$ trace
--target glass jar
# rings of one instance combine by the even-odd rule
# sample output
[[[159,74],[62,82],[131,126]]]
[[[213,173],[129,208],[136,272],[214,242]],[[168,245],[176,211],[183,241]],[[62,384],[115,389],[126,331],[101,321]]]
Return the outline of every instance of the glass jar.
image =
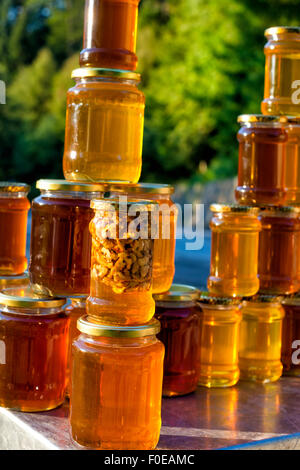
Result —
[[[238,354],[238,338],[241,315],[239,308],[239,304],[238,299],[215,297],[204,294],[200,296],[199,303],[201,310],[200,314],[201,326],[201,332],[198,369],[199,373],[198,385],[208,387],[227,387],[235,385],[239,379]]]
[[[285,312],[285,316],[283,320],[282,335],[282,341],[281,360],[283,364],[283,375],[294,376],[300,376],[300,298],[291,296],[284,299],[282,303]]]
[[[253,295],[259,290],[259,281],[257,275],[259,231],[261,230],[261,225],[258,219],[258,209],[253,207],[231,205],[213,204],[210,208],[213,213],[213,217],[210,223],[210,227],[212,231],[211,250],[211,258],[210,275],[208,279],[208,288],[211,293],[221,296],[231,296],[236,297]]]
[[[0,224],[2,236],[0,238],[0,276],[13,275],[21,274],[27,269],[26,246],[27,224],[27,218],[30,204],[26,196],[30,190],[30,186],[22,183],[0,182]]]
[[[141,173],[145,99],[144,94],[136,88],[140,80],[140,75],[134,73],[101,69],[81,69],[73,71],[72,77],[76,79],[76,85],[68,91],[67,104],[65,146],[63,161],[64,176],[67,180],[88,182],[93,181],[110,181],[130,183],[136,183],[139,179]]]
[[[15,287],[25,287],[29,285],[29,277],[27,272],[20,275],[14,276],[1,276],[0,279],[0,292],[4,290],[5,289]]]
[[[72,369],[72,344],[74,340],[78,337],[79,333],[77,326],[77,322],[81,317],[86,315],[86,298],[74,298],[69,300],[71,303],[67,306],[65,310],[70,320],[69,335],[69,342],[68,340],[69,347],[68,352],[67,371],[66,376],[67,374],[66,389],[66,395],[69,396],[70,394],[71,383]]]
[[[151,200],[159,204],[159,237],[154,240],[153,273],[153,283],[152,290],[154,294],[159,293],[167,292],[170,288],[172,284],[175,272],[175,256],[176,234],[176,227],[178,210],[171,197],[174,192],[174,187],[165,184],[139,183],[135,185],[111,185],[110,189],[112,196],[122,195],[126,195],[129,200],[137,198]]]
[[[235,193],[237,201],[241,204],[258,205],[272,204],[278,205],[290,202],[300,202],[300,164],[299,160],[300,138],[300,119],[283,116],[243,115],[238,118],[241,128],[237,136],[239,143],[239,161],[238,186]]]
[[[162,294],[154,295],[156,306],[155,317],[161,322],[161,331],[158,336],[164,345],[165,349],[163,391],[163,396],[173,396],[184,395],[192,392],[197,388],[198,376],[198,355],[200,339],[200,309],[197,303],[199,292],[196,288],[184,285],[173,284],[169,292]]]
[[[64,402],[68,340],[69,319],[64,311],[65,299],[47,298],[36,295],[28,288],[11,288],[0,294],[0,406],[28,412],[49,410],[57,407]]]
[[[63,180],[39,180],[36,187],[41,190],[41,195],[32,201],[31,256],[29,270],[31,282],[35,291],[46,295],[71,297],[88,295],[90,287],[91,239],[89,231],[89,224],[93,216],[93,211],[90,207],[91,198],[102,197],[104,189],[102,185],[88,184],[76,184],[67,182]]]
[[[158,206],[151,201],[129,201],[122,203],[122,197],[117,199],[101,200],[92,201],[91,206],[95,211],[95,216],[90,225],[92,237],[91,282],[90,295],[87,300],[87,312],[89,316],[105,324],[128,325],[146,324],[155,314],[155,305],[152,295],[152,272],[154,244],[152,239],[153,233],[152,214]]]
[[[136,45],[137,33],[138,11],[139,0],[86,0],[85,5],[84,36],[83,45],[83,49],[80,55],[80,65],[87,67],[105,67],[115,69],[135,70],[137,66]]]
[[[265,30],[265,35],[268,41],[264,49],[266,58],[265,71],[265,80],[264,99],[261,107],[263,114],[280,115],[300,115],[300,27],[273,27]]]
[[[258,271],[260,283],[260,292],[268,294],[288,294],[297,292],[300,288],[300,208],[284,206],[286,207],[271,207],[267,208],[261,212],[259,218],[262,225],[259,242],[259,252]]]
[[[137,327],[115,327],[89,322],[85,316],[78,321],[78,328],[82,333],[73,344],[73,368],[70,418],[72,435],[74,440],[83,446],[96,449],[125,450],[150,450],[155,448],[159,439],[161,423],[161,403],[163,371],[164,345],[154,336],[159,332],[160,326],[158,320],[153,320],[146,325]]]
[[[278,297],[262,295],[257,295],[252,298],[244,300],[240,307],[242,315],[242,320],[240,328],[239,353],[239,357],[240,379],[262,383],[274,382],[279,379],[282,374],[281,349],[282,321],[285,314]]]

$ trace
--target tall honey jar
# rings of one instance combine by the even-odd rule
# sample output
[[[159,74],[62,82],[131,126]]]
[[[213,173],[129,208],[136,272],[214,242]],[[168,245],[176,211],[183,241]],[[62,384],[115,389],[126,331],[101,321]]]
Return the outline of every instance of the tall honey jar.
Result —
[[[113,196],[122,195],[126,195],[129,200],[138,198],[155,201],[159,206],[159,229],[158,238],[154,240],[153,275],[153,283],[152,290],[154,294],[159,293],[167,292],[170,288],[172,284],[175,272],[175,255],[176,233],[176,226],[178,210],[171,197],[174,192],[174,187],[166,184],[140,183],[133,185],[111,185],[110,190]]]
[[[0,225],[1,229],[0,246],[0,276],[13,275],[21,274],[27,269],[26,248],[27,222],[27,218],[30,205],[27,195],[31,188],[27,184],[10,182],[0,182]]]
[[[83,184],[73,183],[62,180],[39,180],[36,187],[41,190],[41,195],[32,201],[31,253],[29,269],[30,279],[34,290],[45,295],[71,297],[88,296],[90,287],[91,237],[88,226],[93,216],[93,211],[90,207],[90,203],[93,198],[102,197],[105,190],[104,186],[99,184]]]
[[[239,381],[238,352],[239,329],[241,318],[241,313],[239,309],[239,303],[237,299],[230,298],[214,297],[203,293],[199,298],[201,330],[200,344],[198,358],[198,368],[199,372],[198,385],[208,387],[227,387],[235,385]]]
[[[300,202],[300,164],[299,160],[300,138],[300,118],[281,116],[242,115],[238,118],[241,128],[237,136],[239,143],[239,160],[238,185],[235,192],[237,201],[241,204],[252,205],[263,205],[268,204],[277,205]]]
[[[258,271],[260,283],[260,292],[268,294],[278,294],[282,295],[297,292],[300,288],[300,208],[284,206],[278,207],[267,207],[260,213],[259,217],[262,227],[259,240],[259,246]]]
[[[154,295],[156,307],[155,316],[161,323],[161,331],[158,336],[165,347],[163,390],[163,395],[168,397],[183,395],[193,392],[197,388],[198,378],[198,356],[201,332],[200,327],[200,308],[197,303],[200,291],[192,286],[173,284],[168,292]]]
[[[133,327],[108,326],[91,322],[84,316],[78,322],[78,328],[82,334],[73,342],[73,365],[70,420],[73,439],[82,446],[96,449],[125,450],[150,450],[155,448],[159,439],[161,423],[161,404],[163,371],[164,345],[155,337],[161,327],[156,319],[146,325]]]
[[[262,383],[274,382],[279,379],[282,374],[281,348],[282,323],[284,316],[284,311],[280,302],[280,298],[266,295],[259,295],[244,300],[241,305],[242,320],[240,328],[239,353],[239,357],[240,379]]]
[[[280,115],[279,114],[300,116],[300,27],[290,27],[280,26],[268,28],[265,32],[267,42],[264,49],[266,61],[265,64],[265,78],[264,99],[261,107],[263,114]]]
[[[210,208],[213,213],[213,217],[210,223],[210,227],[212,231],[211,248],[211,256],[210,275],[208,279],[208,288],[211,293],[220,296],[230,296],[237,297],[253,295],[259,290],[259,281],[257,275],[259,233],[261,229],[261,225],[258,219],[258,208],[252,207],[233,205],[213,204]]]
[[[64,310],[65,299],[49,298],[36,295],[28,288],[15,287],[6,290],[0,294],[0,406],[28,412],[49,410],[57,407],[64,402],[67,358],[69,320]]]
[[[128,325],[146,324],[153,316],[155,311],[155,305],[152,295],[152,273],[154,246],[154,238],[157,230],[156,221],[152,217],[158,206],[154,201],[130,200],[112,199],[92,200],[91,205],[96,214],[90,224],[92,239],[91,280],[90,295],[87,300],[87,312],[89,316],[105,324]]]
[[[8,288],[17,287],[25,287],[29,285],[29,276],[27,272],[24,273],[16,276],[1,276],[0,279],[0,292]]]
[[[283,375],[294,376],[300,376],[300,297],[296,295],[297,296],[288,296],[281,302],[285,312],[283,320],[282,335],[282,342],[281,359],[283,366]]]
[[[133,72],[103,69],[83,68],[73,71],[72,77],[77,81],[75,86],[68,91],[67,98],[65,145],[63,161],[63,169],[65,178],[70,181],[95,182],[100,181],[134,183],[138,182],[141,173],[145,99],[144,95],[138,88],[141,76]]]
[[[69,318],[70,323],[69,328],[69,340],[68,342],[69,346],[68,353],[67,370],[67,374],[66,395],[69,396],[70,394],[71,383],[72,369],[72,344],[74,340],[78,337],[79,333],[77,326],[77,321],[82,317],[86,315],[86,296],[81,298],[77,298],[69,299],[69,303],[66,308],[65,311]]]
[[[135,70],[137,66],[136,45],[139,0],[85,0],[85,7],[84,32],[83,49],[80,55],[80,65],[87,67],[104,67],[118,69]]]

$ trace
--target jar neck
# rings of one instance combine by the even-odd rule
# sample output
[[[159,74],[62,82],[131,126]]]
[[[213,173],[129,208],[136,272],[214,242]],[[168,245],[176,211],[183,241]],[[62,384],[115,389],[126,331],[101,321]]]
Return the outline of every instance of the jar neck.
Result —
[[[156,301],[155,303],[156,307],[159,307],[169,309],[175,309],[191,308],[197,306],[197,305],[196,301],[192,301],[194,300],[185,302],[176,301],[178,302],[160,301]]]
[[[102,192],[83,192],[69,191],[65,191],[41,190],[41,196],[45,198],[54,199],[81,199],[90,200],[100,198],[104,197]]]
[[[18,199],[21,198],[27,198],[28,192],[0,192],[0,198]]]
[[[138,86],[140,82],[139,80],[125,78],[117,77],[98,76],[94,77],[79,77],[74,79],[77,86],[78,85],[87,85],[93,83],[116,84],[134,86]]]
[[[18,316],[34,316],[41,315],[46,316],[51,315],[58,315],[58,314],[63,312],[63,307],[49,308],[34,308],[14,307],[2,305],[0,306],[1,312],[2,312],[6,314],[10,314]]]
[[[143,337],[124,338],[116,337],[94,336],[83,333],[81,333],[82,338],[87,342],[102,345],[100,346],[115,347],[122,348],[122,347],[126,348],[133,347],[131,348],[138,347],[147,346],[154,343],[158,341],[155,335]]]

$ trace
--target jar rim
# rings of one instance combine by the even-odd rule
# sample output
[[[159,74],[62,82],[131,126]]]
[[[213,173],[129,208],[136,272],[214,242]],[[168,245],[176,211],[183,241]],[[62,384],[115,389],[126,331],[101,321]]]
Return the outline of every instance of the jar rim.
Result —
[[[41,179],[36,182],[36,188],[42,190],[56,191],[73,192],[107,192],[107,185],[104,183],[89,183],[75,182],[63,180],[47,179]]]
[[[78,319],[77,323],[77,327],[80,332],[93,336],[102,337],[127,338],[132,338],[152,336],[158,334],[161,328],[160,323],[157,319],[153,319],[148,323],[143,325],[133,326],[120,326],[108,325],[100,324],[96,322],[91,320],[88,315],[86,315]]]
[[[0,290],[4,290],[2,289],[7,288],[8,283],[11,286],[15,287],[19,286],[19,287],[24,285],[24,281],[28,281],[29,283],[29,276],[27,272],[24,273],[20,275],[4,276],[0,276]]]
[[[190,302],[198,299],[200,294],[200,290],[193,286],[180,284],[172,284],[170,290],[164,293],[158,294],[153,294],[154,300],[158,302]]]
[[[136,82],[140,82],[142,76],[138,73],[126,70],[119,69],[99,68],[85,67],[81,67],[83,68],[78,68],[72,71],[71,77],[74,79],[77,78],[93,78],[91,77],[99,78],[103,77],[112,78],[118,78],[136,81]]]
[[[231,213],[249,213],[254,215],[258,214],[259,210],[259,208],[254,206],[246,206],[234,204],[227,204],[215,203],[210,205],[210,209],[212,212]]]
[[[249,123],[275,123],[290,124],[288,123],[295,124],[300,124],[300,117],[298,116],[290,116],[286,115],[278,116],[274,115],[252,114],[243,114],[238,116],[237,121],[237,122],[241,124],[241,125]]]
[[[298,26],[272,26],[274,27],[267,28],[264,33],[264,34],[267,38],[269,36],[288,33],[289,34],[300,34],[300,27]]]
[[[280,304],[283,298],[284,297],[279,295],[265,294],[261,293],[261,294],[258,293],[253,296],[247,297],[243,297],[243,302],[258,303],[275,303]]]
[[[161,194],[169,195],[173,194],[175,190],[174,186],[167,184],[145,183],[129,184],[122,183],[118,184],[112,184],[109,188],[109,190],[114,191],[118,191],[127,193],[142,194],[156,194],[163,195]]]
[[[34,293],[30,286],[22,288],[20,287],[8,288],[3,290],[0,294],[0,304],[5,306],[25,308],[52,308],[63,307],[66,302],[66,298],[52,297],[48,297],[44,296]]]
[[[264,207],[260,207],[260,215],[264,215],[265,212],[270,212],[275,214],[278,213],[284,213],[288,214],[290,213],[299,214],[300,212],[300,207],[296,206],[262,206]]]
[[[215,296],[211,295],[207,292],[201,292],[198,300],[199,304],[210,305],[214,306],[212,305],[228,306],[233,305],[238,306],[240,302],[240,299],[235,297],[229,297]]]
[[[92,199],[90,205],[91,208],[95,210],[103,210],[110,211],[115,206],[122,210],[124,206],[124,208],[130,207],[137,206],[137,208],[142,208],[146,211],[153,211],[158,208],[158,204],[154,201],[141,199],[120,201],[121,195],[120,198],[112,198]]]
[[[13,193],[22,192],[27,193],[29,192],[31,188],[30,185],[26,184],[27,183],[11,182],[7,182],[3,181],[1,182],[0,183],[0,193]]]

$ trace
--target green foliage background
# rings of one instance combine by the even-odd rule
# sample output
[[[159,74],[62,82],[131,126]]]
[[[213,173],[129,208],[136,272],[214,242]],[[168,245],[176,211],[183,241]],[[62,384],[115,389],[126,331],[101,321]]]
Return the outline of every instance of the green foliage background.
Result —
[[[142,88],[147,98],[142,180],[162,181],[195,180],[204,181],[235,175],[237,168],[236,118],[238,114],[259,112],[263,93],[264,67],[264,29],[273,25],[296,25],[300,23],[299,0],[142,0],[140,8],[138,45],[139,69],[143,76]],[[81,48],[84,0],[0,0],[0,79],[7,83],[7,105],[0,105],[0,180],[17,179],[31,183],[41,177],[62,177],[62,162],[64,134],[66,91],[72,84],[70,72],[78,66],[78,54]]]

